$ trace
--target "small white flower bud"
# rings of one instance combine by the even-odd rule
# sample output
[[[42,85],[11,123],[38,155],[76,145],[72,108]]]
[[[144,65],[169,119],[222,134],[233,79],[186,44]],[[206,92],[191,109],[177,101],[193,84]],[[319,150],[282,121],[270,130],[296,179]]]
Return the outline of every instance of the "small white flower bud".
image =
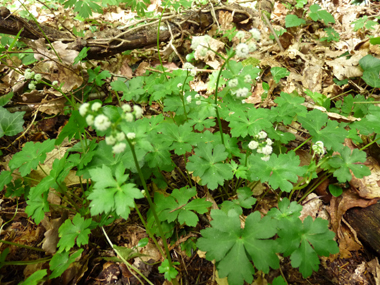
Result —
[[[126,133],[128,134],[126,135],[128,139],[132,140],[135,139],[136,135],[135,133],[131,132],[130,133]]]
[[[97,111],[101,108],[102,104],[98,102],[96,102],[92,104],[91,109],[91,110],[96,112]]]

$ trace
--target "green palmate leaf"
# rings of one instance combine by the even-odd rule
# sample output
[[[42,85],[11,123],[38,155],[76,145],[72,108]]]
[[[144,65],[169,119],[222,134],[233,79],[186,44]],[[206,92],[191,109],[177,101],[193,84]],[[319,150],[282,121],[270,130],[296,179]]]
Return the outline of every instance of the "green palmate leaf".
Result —
[[[338,181],[342,183],[347,181],[351,181],[352,177],[350,169],[357,178],[362,178],[371,174],[370,169],[366,166],[362,164],[356,164],[359,162],[364,163],[366,160],[366,153],[357,149],[354,149],[351,154],[351,149],[348,147],[344,147],[342,151],[341,150],[341,155],[336,155],[331,158],[328,162],[330,166],[336,169],[333,174],[338,180]]]
[[[28,206],[25,208],[25,212],[34,219],[35,223],[38,224],[41,222],[44,217],[45,213],[49,211],[49,204],[47,201],[47,197],[48,197],[47,193],[40,193],[42,190],[46,192],[49,189],[50,183],[38,183],[40,184],[36,187],[31,188],[31,189],[27,202]],[[40,188],[44,188],[45,189],[40,189]]]
[[[5,135],[9,136],[13,136],[23,131],[23,127],[22,126],[24,122],[23,117],[25,113],[26,112],[19,112],[11,113],[6,109],[0,106],[0,138]]]
[[[274,113],[273,118],[275,121],[279,122],[283,121],[285,125],[289,124],[299,116],[305,116],[307,112],[307,108],[305,106],[301,105],[305,100],[303,97],[297,96],[283,92],[281,92],[280,97],[277,97],[274,101],[279,105],[270,111]]]
[[[221,206],[221,208],[224,212],[228,213],[230,209],[236,210],[237,214],[242,215],[242,208],[250,209],[255,204],[257,200],[256,199],[252,197],[252,191],[250,188],[246,187],[242,187],[237,190],[237,194],[238,198],[231,201],[224,201]]]
[[[292,150],[286,154],[281,154],[278,156],[274,154],[271,155],[270,160],[266,162],[262,160],[259,155],[251,155],[248,160],[249,166],[248,174],[252,181],[268,182],[270,186],[274,189],[280,188],[281,191],[290,192],[294,186],[289,182],[295,182],[298,180],[298,176],[303,176],[306,171],[306,167],[300,167],[300,159],[295,154]]]
[[[220,210],[211,210],[211,216],[213,219],[211,222],[212,227],[201,231],[202,237],[198,239],[197,246],[202,250],[207,252],[206,257],[207,260],[216,260],[216,264],[220,278],[227,277],[230,285],[242,285],[245,281],[252,283],[255,271],[250,261],[252,261],[257,269],[267,273],[270,267],[275,269],[279,267],[279,260],[276,254],[276,241],[271,239],[276,233],[275,226],[276,222],[265,216],[262,220],[259,212],[255,212],[249,215],[246,220],[244,229],[241,229],[241,225],[239,217],[233,209],[227,213]]]
[[[295,220],[283,220],[284,226],[281,227],[278,232],[279,237],[278,242],[285,256],[290,256],[292,266],[296,268],[298,267],[304,278],[309,277],[313,271],[317,271],[320,262],[318,256],[328,256],[339,252],[339,249],[336,243],[333,239],[335,234],[328,229],[328,221],[318,218],[313,221],[312,217],[308,216],[303,223],[299,219]]]
[[[287,15],[285,18],[285,22],[286,28],[295,27],[299,26],[303,24],[306,24],[306,21],[297,17],[296,15]]]
[[[319,10],[322,8],[317,4],[313,4],[315,5],[311,5],[310,8],[311,13],[309,15],[310,19],[311,18],[315,21],[319,20],[323,20],[325,24],[334,23],[335,23],[335,20],[333,16],[325,10]]]
[[[272,285],[287,285],[287,284],[283,278],[282,276],[278,276],[280,277],[276,277],[273,281]]]
[[[338,151],[342,148],[342,144],[349,133],[345,129],[340,126],[338,122],[334,121],[328,120],[328,115],[318,110],[314,109],[313,111],[307,113],[306,117],[299,117],[298,120],[304,128],[308,130],[310,134],[313,138],[313,142],[322,141],[327,149],[333,149],[334,151]]]
[[[172,143],[169,150],[174,150],[175,154],[179,155],[183,155],[187,152],[192,152],[192,146],[198,142],[199,135],[198,135],[192,131],[191,123],[186,123],[179,126],[175,124],[162,124],[162,139],[170,143]]]
[[[372,133],[380,133],[380,124],[378,123],[380,119],[380,108],[376,106],[372,105],[368,108],[368,115],[361,119],[361,120],[354,123],[350,126],[354,129],[356,128],[360,133],[364,135],[368,135]]]
[[[41,270],[39,270],[35,272],[31,275],[24,281],[18,284],[19,285],[38,285],[47,274],[47,270],[45,269]]]
[[[123,78],[121,81],[120,77],[118,80],[111,83],[112,89],[119,92],[123,92],[122,100],[130,101],[131,100],[138,101],[141,95],[145,94],[146,92],[143,87],[144,85],[144,81],[145,77],[141,76],[137,76],[126,82]]]
[[[92,200],[90,204],[92,216],[102,213],[108,213],[112,211],[116,211],[116,213],[127,220],[130,212],[130,207],[134,208],[134,199],[143,198],[143,195],[134,183],[126,183],[130,175],[124,173],[125,169],[122,163],[118,163],[114,174],[108,166],[104,165],[100,168],[97,168],[89,170],[91,178],[95,183],[93,190],[87,199]]]
[[[216,189],[219,185],[223,185],[224,181],[233,178],[232,167],[228,164],[224,164],[223,161],[227,158],[228,154],[225,150],[224,146],[220,144],[215,145],[215,147],[210,143],[199,143],[197,148],[195,150],[195,154],[189,158],[189,162],[186,167],[190,171],[194,171],[193,175],[201,177],[200,185],[206,185],[210,189]]]
[[[88,69],[89,78],[89,82],[95,82],[96,85],[101,86],[106,82],[104,80],[109,77],[111,77],[111,75],[108,70],[103,70],[103,71],[99,73],[100,69],[100,65],[93,70],[92,69]]]
[[[4,106],[10,101],[14,94],[13,92],[9,92],[9,93],[3,96],[0,96],[0,106]]]
[[[0,177],[0,189],[4,189],[4,186],[11,182],[12,180],[12,172],[8,171],[4,171],[6,170],[2,171],[1,170]]]
[[[83,133],[86,126],[86,122],[85,118],[81,116],[77,110],[73,111],[68,122],[64,127],[58,136],[58,137],[56,141],[56,145],[61,145],[63,141],[66,137],[70,140],[74,138],[79,139],[80,135]]]
[[[284,198],[283,200],[278,203],[278,209],[276,208],[272,208],[267,214],[268,217],[271,217],[279,222],[278,227],[280,228],[284,226],[283,220],[298,220],[301,213],[303,207],[296,202],[294,201],[290,203],[289,199],[288,198]]]
[[[269,120],[270,118],[270,110],[261,108],[259,109],[252,108],[246,112],[238,112],[231,114],[225,120],[230,122],[231,134],[233,137],[237,137],[242,136],[243,138],[249,135],[256,135],[260,131],[268,129],[273,128]]]
[[[171,154],[169,150],[169,146],[172,144],[169,141],[155,140],[155,143],[153,147],[153,151],[149,153],[145,156],[145,160],[146,160],[150,168],[154,168],[159,167],[160,170],[162,170],[170,172],[175,168],[175,166],[171,158]]]
[[[283,78],[290,75],[290,73],[286,68],[278,67],[274,67],[270,69],[273,76],[274,81],[277,83],[279,83],[281,78]]]
[[[15,154],[12,159],[9,163],[9,167],[13,170],[19,168],[20,174],[23,176],[25,176],[31,172],[31,171],[36,169],[39,163],[43,163],[46,158],[46,154],[54,149],[55,140],[47,140],[42,143],[36,142],[38,143],[28,142],[26,143],[21,151]]]
[[[89,227],[92,221],[91,219],[86,219],[82,218],[78,212],[74,217],[72,223],[69,218],[59,227],[59,233],[60,241],[57,243],[60,248],[59,252],[65,251],[69,251],[76,243],[78,247],[88,244],[89,239],[89,235],[91,231]]]
[[[196,188],[187,188],[186,187],[179,189],[175,189],[171,195],[172,196],[165,197],[157,192],[155,195],[155,202],[157,206],[157,211],[159,211],[159,217],[161,221],[166,220],[170,223],[178,219],[179,223],[194,227],[196,226],[199,220],[197,215],[194,212],[201,214],[203,214],[207,212],[212,203],[207,201],[204,199],[195,199],[189,202],[189,200],[197,194]]]
[[[84,249],[80,249],[74,253],[70,256],[69,257],[70,252],[55,253],[49,264],[50,268],[53,272],[52,273],[48,278],[53,279],[62,275],[65,270],[80,256]]]
[[[174,267],[170,267],[169,264],[169,262],[166,258],[158,268],[160,273],[164,273],[164,275],[165,279],[169,280],[173,279],[177,276],[178,272]],[[173,262],[174,265],[179,265],[179,262]]]
[[[366,83],[372,87],[377,88],[379,88],[380,86],[379,71],[380,73],[380,59],[376,58],[371,55],[366,55],[366,56],[359,60],[359,64],[364,71],[362,78],[363,78]]]

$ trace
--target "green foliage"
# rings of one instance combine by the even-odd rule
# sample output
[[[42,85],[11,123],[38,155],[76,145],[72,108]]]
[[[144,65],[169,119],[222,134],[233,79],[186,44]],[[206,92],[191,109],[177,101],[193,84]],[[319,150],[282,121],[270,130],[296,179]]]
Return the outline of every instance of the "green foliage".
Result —
[[[377,22],[370,20],[368,20],[368,16],[364,15],[364,16],[358,19],[351,23],[352,24],[354,25],[354,30],[355,32],[365,27],[366,29],[371,30],[375,30],[374,26],[378,24]]]
[[[114,211],[119,215],[125,219],[128,219],[130,208],[134,208],[134,199],[138,199],[143,197],[141,192],[134,183],[127,183],[129,175],[125,173],[125,169],[120,162],[116,167],[115,171],[112,171],[108,166],[104,165],[100,168],[91,169],[90,172],[91,179],[95,182],[93,189],[88,197],[91,202],[90,206],[92,215],[97,215],[101,213],[110,213]]]
[[[351,170],[354,175],[358,178],[362,178],[371,174],[371,172],[368,167],[362,164],[357,164],[358,162],[363,163],[366,161],[366,153],[355,148],[351,153],[351,149],[348,147],[344,147],[340,155],[336,155],[331,158],[328,163],[332,168],[337,169],[333,173],[334,177],[337,177],[338,181],[342,183],[347,181],[351,181],[352,177]]]
[[[274,67],[270,69],[273,76],[274,81],[277,83],[279,83],[281,78],[283,78],[290,75],[290,72],[285,69],[287,68],[278,67]]]
[[[23,127],[22,126],[24,122],[23,117],[25,113],[26,112],[16,112],[12,114],[6,109],[0,106],[0,138],[4,136],[4,135],[9,136],[13,136],[23,131]],[[6,97],[3,100],[7,101]]]
[[[267,162],[261,160],[259,155],[251,155],[248,160],[249,164],[248,175],[251,180],[254,181],[268,182],[270,186],[274,189],[280,188],[283,192],[290,192],[294,186],[289,182],[296,182],[299,176],[303,176],[307,170],[305,168],[299,166],[300,162],[299,157],[293,152],[291,151],[286,154],[274,155],[276,154],[271,155],[270,160]]]
[[[41,270],[39,270],[35,272],[31,275],[23,282],[19,283],[19,285],[36,285],[40,284],[43,279],[47,274],[47,270],[45,269]]]
[[[329,27],[324,29],[327,34],[327,37],[323,37],[319,40],[321,41],[325,41],[329,42],[334,41],[339,42],[340,38],[340,37],[339,33],[334,30],[334,29]]]
[[[333,16],[325,10],[321,10],[321,8],[318,4],[314,4],[310,6],[310,12],[309,17],[314,21],[323,20],[326,25],[330,23],[335,23],[335,20]]]
[[[298,16],[294,15],[290,14],[292,15],[287,15],[285,18],[285,24],[286,28],[296,27],[301,25],[306,24],[306,21],[297,17]]]
[[[15,154],[12,159],[9,163],[11,170],[19,169],[21,176],[25,176],[31,172],[32,170],[36,170],[39,164],[44,162],[46,158],[46,154],[54,149],[55,140],[47,139],[43,143],[35,142],[37,143],[30,142],[26,143],[23,148],[22,151]]]
[[[193,175],[201,177],[200,185],[207,185],[208,188],[212,190],[216,189],[219,185],[223,185],[224,181],[232,178],[233,176],[231,166],[222,162],[227,158],[228,154],[225,150],[224,145],[218,144],[214,146],[210,143],[199,143],[195,151],[195,155],[190,157],[186,168],[190,171],[194,171]]]
[[[69,268],[70,264],[71,264],[82,254],[83,250],[84,249],[80,249],[74,253],[70,255],[70,252],[67,251],[61,252],[54,254],[54,255],[49,264],[50,268],[53,271],[48,278],[53,279],[60,276],[61,276],[64,271]]]
[[[276,222],[268,217],[261,218],[258,212],[251,213],[246,219],[244,229],[240,228],[241,223],[238,215],[235,211],[231,210],[227,213],[220,210],[211,210],[211,216],[213,220],[211,222],[212,227],[201,230],[202,237],[198,239],[197,245],[201,250],[206,251],[206,259],[211,261],[215,259],[220,278],[228,277],[229,284],[234,285],[243,284],[244,280],[249,283],[252,283],[255,271],[250,261],[252,261],[256,268],[263,271],[265,273],[269,272],[269,266],[275,269],[279,267],[279,260],[275,251],[277,246],[277,242],[271,239],[276,233]]]
[[[211,202],[205,201],[205,198],[199,199],[195,199],[189,202],[189,200],[197,194],[196,188],[187,188],[185,187],[180,189],[175,189],[171,195],[167,197],[161,194],[157,193],[155,195],[155,202],[159,216],[160,220],[162,221],[166,220],[170,223],[176,220],[182,225],[185,224],[192,227],[196,226],[199,220],[198,216],[194,212],[201,214],[206,213],[211,205]]]
[[[97,66],[94,70],[90,69],[87,70],[89,77],[89,82],[94,82],[97,86],[101,86],[105,83],[104,79],[111,77],[111,74],[106,70],[101,71],[103,72],[99,72],[100,70],[100,66]]]
[[[177,276],[178,272],[175,268],[170,266],[169,263],[169,262],[166,258],[158,268],[160,273],[164,273],[164,275],[165,279],[169,280],[173,279]],[[181,264],[179,262],[174,262],[173,264],[177,265]]]
[[[93,11],[97,13],[102,13],[102,7],[95,3],[98,1],[88,0],[59,0],[60,3],[63,3],[65,8],[69,8],[74,7],[74,11],[77,12],[80,17],[85,18],[92,16]]]
[[[380,67],[380,59],[376,58],[371,55],[368,54],[358,61],[360,66],[364,71],[363,75],[362,77],[365,82],[372,87],[376,88],[380,88],[380,81],[379,77]]]
[[[68,251],[76,244],[79,246],[88,244],[89,236],[91,232],[89,228],[92,220],[90,219],[84,219],[78,212],[74,217],[72,222],[68,219],[60,226],[59,231],[59,235],[60,239],[58,243],[58,247],[60,247],[59,252]]]

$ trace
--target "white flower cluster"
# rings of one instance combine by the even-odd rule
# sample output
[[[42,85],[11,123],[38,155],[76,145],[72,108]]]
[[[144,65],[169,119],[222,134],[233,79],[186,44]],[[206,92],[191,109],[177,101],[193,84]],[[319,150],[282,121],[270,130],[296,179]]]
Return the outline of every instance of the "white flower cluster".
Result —
[[[242,58],[243,59],[248,57],[249,50],[249,46],[245,43],[241,43],[236,46],[236,54],[238,58]]]
[[[190,71],[191,76],[195,76],[197,72],[195,68],[191,63],[187,62],[185,64],[184,62],[183,69],[186,69],[189,73]]]
[[[323,142],[321,141],[317,141],[312,147],[312,148],[316,154],[321,155],[323,155],[325,153],[324,146]]]
[[[257,150],[257,153],[264,154],[264,156],[260,158],[264,161],[268,161],[270,159],[270,155],[273,151],[273,142],[271,139],[267,138],[267,133],[263,131],[261,131],[256,135],[253,137],[256,139],[249,142],[248,147],[252,150]]]
[[[249,32],[251,33],[253,38],[257,41],[259,41],[261,37],[261,32],[256,28],[252,28]]]
[[[206,35],[202,36],[196,36],[192,37],[192,41],[191,48],[198,51],[200,56],[202,57],[206,57],[207,55],[207,49],[212,38],[210,36]]]
[[[35,72],[30,69],[26,69],[24,75],[25,79],[28,79],[26,80],[32,79],[28,85],[28,88],[31,90],[35,90],[36,88],[37,83],[42,80],[42,75],[40,74],[35,74]]]
[[[235,36],[235,37],[239,39],[243,39],[245,36],[245,32],[243,31],[238,31]]]

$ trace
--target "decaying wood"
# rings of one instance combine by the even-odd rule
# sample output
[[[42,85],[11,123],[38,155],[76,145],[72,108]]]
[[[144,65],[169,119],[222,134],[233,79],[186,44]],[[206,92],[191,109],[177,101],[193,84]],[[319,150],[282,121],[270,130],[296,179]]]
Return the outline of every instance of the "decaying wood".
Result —
[[[73,50],[80,51],[85,47],[89,47],[88,56],[89,59],[101,59],[124,51],[154,46],[157,42],[158,19],[147,20],[148,24],[141,25],[139,26],[135,24],[121,29],[110,29],[95,33],[84,38],[77,38],[67,32],[63,32],[51,27],[21,18],[17,16],[10,14],[5,7],[0,7],[0,33],[15,35],[22,29],[21,37],[33,39],[47,38],[50,42],[59,41],[70,45],[69,48]],[[167,13],[163,15],[160,29],[159,42],[166,42],[173,38],[182,38],[187,35],[204,34],[215,22],[219,20],[219,13],[229,11],[233,16],[233,22],[240,28],[252,26],[253,19],[260,19],[259,13],[251,9],[245,8],[235,4],[226,6],[221,4],[217,6],[210,6],[194,11],[189,11],[178,14]]]
[[[357,233],[357,235],[361,241],[369,246],[378,254],[380,254],[380,203],[378,203],[370,206],[366,208],[353,208],[347,211],[345,215],[345,218],[350,225]]]

